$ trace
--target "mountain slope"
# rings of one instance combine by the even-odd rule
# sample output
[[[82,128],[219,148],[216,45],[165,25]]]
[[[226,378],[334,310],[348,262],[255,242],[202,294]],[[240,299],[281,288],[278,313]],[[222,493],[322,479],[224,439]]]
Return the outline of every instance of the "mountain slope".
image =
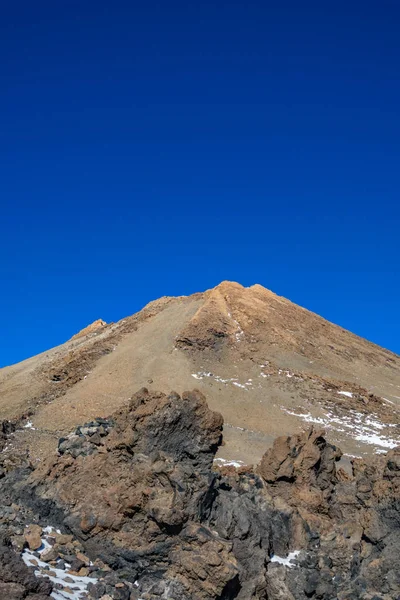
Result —
[[[106,325],[99,321],[64,344],[21,363],[0,370],[0,418],[19,422],[11,450],[27,448],[33,460],[41,459],[55,445],[58,438],[79,424],[98,416],[105,416],[126,405],[134,392],[143,385],[152,389],[174,389],[179,392],[196,387],[205,393],[211,408],[223,413],[225,446],[220,449],[219,461],[256,462],[279,434],[291,434],[313,423],[326,427],[329,440],[340,445],[347,454],[362,455],[386,450],[400,442],[399,416],[400,398],[400,357],[352,334],[258,285],[245,288],[236,283],[224,282],[214,289],[186,297],[162,298],[151,303],[138,313],[115,324]]]

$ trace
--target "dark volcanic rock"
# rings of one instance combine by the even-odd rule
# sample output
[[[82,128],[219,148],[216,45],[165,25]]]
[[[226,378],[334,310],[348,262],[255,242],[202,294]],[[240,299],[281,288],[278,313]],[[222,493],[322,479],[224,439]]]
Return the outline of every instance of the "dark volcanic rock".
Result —
[[[39,496],[49,498],[58,506],[73,507],[64,522],[77,538],[85,542],[86,550],[92,558],[100,558],[132,583],[138,578],[143,579],[142,587],[152,593],[153,588],[167,590],[170,586],[179,591],[177,598],[190,598],[195,581],[199,599],[224,597],[225,591],[237,587],[238,568],[235,558],[231,553],[232,543],[222,538],[205,525],[216,493],[217,476],[211,469],[214,456],[222,436],[222,416],[210,411],[203,396],[198,392],[187,392],[181,397],[173,393],[168,396],[143,389],[132,398],[130,409],[116,414],[115,425],[96,452],[86,453],[67,452],[35,473],[33,477]]]
[[[0,598],[6,600],[45,600],[49,598],[53,587],[51,583],[46,579],[37,579],[34,575],[33,570],[26,567],[21,558],[11,549],[10,542],[5,536],[0,536]]]
[[[75,431],[66,438],[59,438],[58,451],[60,455],[69,454],[75,458],[79,456],[86,456],[94,453],[98,451],[99,447],[104,445],[105,437],[108,435],[115,423],[113,419],[107,419],[99,418],[75,429]]]
[[[5,478],[17,501],[32,508],[41,519],[70,531],[96,566],[99,582],[90,589],[92,599],[106,595],[121,600],[132,598],[183,600],[247,600],[254,599],[283,600],[347,600],[400,600],[400,447],[367,463],[353,460],[353,476],[348,476],[336,466],[342,452],[326,441],[323,432],[311,429],[307,434],[277,439],[254,472],[250,469],[213,471],[212,464],[215,452],[221,441],[222,417],[209,410],[201,392],[172,393],[168,396],[143,389],[132,398],[129,408],[114,415],[112,421],[86,423],[58,445],[60,454],[35,470],[26,484],[18,476]]]

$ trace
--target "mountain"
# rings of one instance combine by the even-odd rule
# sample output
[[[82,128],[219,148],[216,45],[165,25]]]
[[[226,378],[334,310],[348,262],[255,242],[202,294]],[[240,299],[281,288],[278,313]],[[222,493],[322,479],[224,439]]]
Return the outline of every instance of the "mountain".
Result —
[[[239,464],[257,463],[278,435],[290,435],[314,424],[325,429],[328,441],[340,446],[346,455],[361,456],[384,452],[400,443],[399,413],[400,407],[400,357],[337,326],[258,285],[246,288],[237,283],[223,282],[213,289],[186,297],[164,297],[152,302],[139,312],[116,323],[108,324],[99,319],[62,345],[17,364],[0,370],[0,419],[11,421],[16,429],[9,449],[14,453],[27,451],[34,462],[41,460],[56,447],[58,439],[83,422],[108,415],[127,406],[133,393],[143,386],[153,390],[175,390],[179,393],[195,388],[203,392],[211,409],[222,413],[224,420],[224,441],[216,460],[221,464],[232,462]]]
[[[247,288],[225,281],[214,289],[187,297],[163,298],[150,303],[141,312],[111,325],[99,319],[56,348],[0,371],[0,598],[22,600],[274,600],[400,600],[400,436],[399,423],[400,357],[372,344],[257,285]]]

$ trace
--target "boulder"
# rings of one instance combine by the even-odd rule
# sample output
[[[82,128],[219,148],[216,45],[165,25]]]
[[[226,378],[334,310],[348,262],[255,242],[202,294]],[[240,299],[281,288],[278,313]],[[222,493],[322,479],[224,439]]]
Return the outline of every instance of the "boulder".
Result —
[[[5,515],[18,513],[12,506],[12,500],[54,520],[50,523],[70,533],[53,535],[57,546],[52,548],[76,572],[83,574],[97,573],[99,581],[89,587],[90,598],[97,599],[108,596],[114,600],[146,599],[195,600],[307,600],[363,600],[400,598],[400,447],[368,461],[353,459],[351,473],[346,476],[336,467],[342,452],[326,440],[324,432],[313,428],[303,434],[278,438],[256,468],[229,469],[222,473],[213,467],[214,454],[222,440],[222,417],[209,409],[203,395],[197,391],[165,394],[142,389],[132,397],[128,407],[117,412],[111,419],[87,423],[60,442],[59,452],[32,471],[29,478],[19,477],[17,486],[7,474],[2,490],[13,489],[14,497],[7,500]],[[1,582],[15,586],[6,591],[10,597],[26,594],[25,583],[17,578],[0,576]],[[31,525],[23,534],[32,548],[39,543],[41,529]],[[33,589],[28,594],[47,593],[49,590]],[[95,436],[101,437],[101,445],[90,442]]]

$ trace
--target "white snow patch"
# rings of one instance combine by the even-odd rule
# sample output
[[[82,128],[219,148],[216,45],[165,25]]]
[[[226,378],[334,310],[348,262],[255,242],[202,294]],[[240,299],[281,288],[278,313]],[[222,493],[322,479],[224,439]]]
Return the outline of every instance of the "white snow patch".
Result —
[[[235,381],[231,383],[237,387],[239,387],[246,390],[247,391],[248,391],[246,387],[246,385],[238,383],[238,382]]]
[[[239,467],[243,465],[244,464],[243,461],[238,460],[238,461],[231,460],[231,461],[221,458],[217,458],[216,457],[215,462],[221,463],[221,465],[226,466],[230,466]]]
[[[33,428],[33,423],[30,421],[28,421],[24,426],[24,428],[35,430],[34,426]]]
[[[47,526],[41,530],[45,533],[50,534],[55,534],[53,533],[61,534],[61,530],[60,529],[56,529],[51,526]]]
[[[46,577],[54,584],[58,584],[66,588],[71,589],[71,593],[61,589],[54,589],[50,596],[56,600],[82,600],[88,596],[86,594],[89,583],[97,584],[97,579],[93,577],[80,577],[69,573],[70,565],[66,564],[66,569],[61,569],[50,565],[35,556],[34,552],[26,548],[21,555],[22,559],[27,566],[37,568],[34,572],[35,576],[39,578]],[[42,539],[42,546],[38,551],[40,555],[51,546],[44,535]],[[48,525],[42,532],[49,534],[55,532],[59,533],[61,531]]]
[[[282,410],[288,414],[294,416],[298,417],[307,422],[312,423],[313,423],[325,426],[326,424],[326,420],[322,418],[314,417],[309,413],[307,413],[299,414],[293,411],[288,410],[283,407],[281,407]]]
[[[235,338],[237,342],[240,342],[244,335],[244,332],[241,327],[238,321],[232,317],[231,313],[229,312],[228,311],[228,315],[236,325],[237,326],[237,330],[235,334]]]
[[[191,374],[194,378],[199,380],[204,378],[205,377],[211,377],[214,375],[210,372],[200,372],[196,373],[193,373]]]
[[[198,371],[200,372],[190,374],[192,377],[198,380],[202,380],[204,378],[213,378],[216,382],[224,384],[231,384],[246,390],[249,391],[248,387],[253,385],[252,379],[249,378],[244,384],[237,382],[238,377],[227,378],[225,379],[218,375],[216,375],[210,372],[204,371]]]
[[[385,426],[384,424],[379,421],[376,421],[370,418],[368,418],[365,420],[365,424],[368,426],[375,428],[379,430],[383,429]]]
[[[300,550],[295,550],[297,551],[290,552],[286,558],[278,556],[279,555],[273,555],[271,558],[271,562],[274,562],[288,567],[291,568],[295,566],[297,566],[292,563],[292,561],[296,559],[300,552]]]
[[[354,410],[350,410],[347,415],[343,415],[337,416],[330,412],[326,413],[323,417],[318,417],[312,416],[310,412],[304,413],[299,413],[281,406],[281,410],[290,415],[295,416],[308,423],[312,423],[320,425],[327,429],[333,430],[339,433],[344,433],[359,442],[366,444],[377,446],[375,453],[382,453],[381,447],[390,449],[400,445],[400,440],[396,440],[390,437],[383,435],[382,430],[388,427],[394,427],[394,424],[386,424],[379,421],[377,415],[365,415]]]
[[[336,393],[338,393],[338,394],[346,396],[350,398],[354,397],[353,396],[353,393],[346,391],[340,391]]]
[[[390,449],[394,448],[400,444],[399,442],[389,438],[385,438],[373,433],[363,433],[356,436],[355,439],[364,443],[368,444],[375,445]]]

